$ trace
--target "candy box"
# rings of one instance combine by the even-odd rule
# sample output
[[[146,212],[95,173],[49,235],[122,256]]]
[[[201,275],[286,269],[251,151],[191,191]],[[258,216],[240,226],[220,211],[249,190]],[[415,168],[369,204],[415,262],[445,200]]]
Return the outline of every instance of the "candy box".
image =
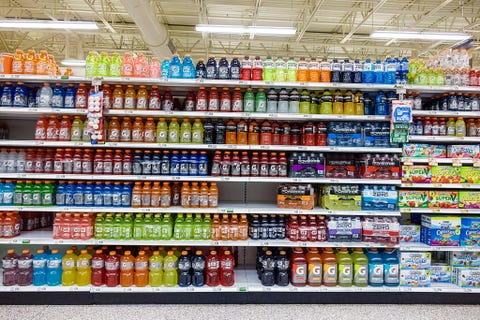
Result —
[[[460,183],[460,169],[459,167],[449,166],[433,166],[432,165],[431,170],[432,175],[431,180],[432,183]]]
[[[479,156],[480,150],[480,146],[478,145],[449,145],[447,148],[447,157],[452,158],[478,158]]]
[[[399,193],[398,204],[400,208],[428,208],[428,191],[422,190],[400,190]]]
[[[400,286],[415,287],[430,287],[431,283],[431,275],[430,270],[426,269],[410,270],[406,270],[400,269]]]
[[[466,167],[460,167],[460,173],[461,183],[465,183],[480,184],[480,167],[477,167],[470,166]]]
[[[461,218],[457,216],[442,216],[422,215],[421,232],[421,241],[428,245],[433,246],[459,246],[460,240]]]
[[[451,268],[449,265],[445,264],[432,264],[430,268],[431,276],[431,283],[451,283],[452,279],[452,273]]]
[[[431,167],[427,165],[414,165],[412,166],[402,166],[402,182],[421,183],[430,183],[431,181],[432,176]]]
[[[480,252],[460,251],[453,251],[448,253],[447,260],[448,264],[452,266],[453,267],[479,267],[480,265]]]
[[[429,208],[458,208],[459,197],[458,191],[443,191],[437,190],[435,191],[430,191],[428,192],[429,196],[429,200],[428,205]]]
[[[400,252],[400,269],[412,269],[416,270],[421,269],[428,269],[431,265],[431,252]]]
[[[327,209],[332,210],[361,210],[362,195],[361,194],[360,187],[357,185],[329,185],[322,188],[322,195],[320,201],[320,206]]]
[[[480,209],[480,191],[476,190],[478,191],[460,191],[459,194],[459,203],[458,207],[461,209]]]
[[[416,243],[420,242],[420,226],[418,225],[400,225],[400,230],[399,228],[400,234],[400,243]]]
[[[362,194],[361,201],[362,205],[362,210],[397,210],[398,192],[395,187],[391,186],[361,186],[361,193]]]
[[[454,276],[453,274],[455,284],[460,287],[475,288],[480,288],[480,269],[478,268],[454,268]]]
[[[462,217],[461,220],[462,225],[461,229],[460,244],[462,246],[480,246],[480,217]]]

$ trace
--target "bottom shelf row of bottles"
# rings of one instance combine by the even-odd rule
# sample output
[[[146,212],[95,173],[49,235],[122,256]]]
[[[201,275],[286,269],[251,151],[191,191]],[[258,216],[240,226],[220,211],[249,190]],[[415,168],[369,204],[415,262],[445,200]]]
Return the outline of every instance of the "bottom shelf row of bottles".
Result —
[[[256,252],[256,278],[253,269],[246,260],[254,261],[255,249],[245,248],[251,252],[235,247],[164,248],[138,247],[97,247],[89,246],[81,250],[75,246],[62,252],[45,246],[33,255],[29,249],[24,249],[20,255],[10,248],[2,259],[2,267],[3,291],[8,288],[20,289],[49,288],[88,287],[93,288],[130,288],[187,287],[192,289],[202,287],[226,288],[236,286],[247,291],[249,286],[268,288],[274,287],[287,287],[291,290],[300,287],[344,288],[346,292],[350,286],[359,289],[401,287],[416,288],[444,285],[454,288],[480,288],[480,254],[476,252],[399,252],[395,249],[359,248],[352,249],[344,248],[279,248],[257,247]],[[247,271],[251,276],[246,277]]]

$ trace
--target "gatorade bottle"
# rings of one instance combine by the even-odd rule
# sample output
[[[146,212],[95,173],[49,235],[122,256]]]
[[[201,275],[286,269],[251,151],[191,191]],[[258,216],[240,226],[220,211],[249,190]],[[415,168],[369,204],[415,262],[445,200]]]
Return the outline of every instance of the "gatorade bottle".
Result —
[[[298,65],[294,57],[290,57],[286,64],[287,73],[286,76],[286,81],[291,82],[296,82],[297,80],[297,71]]]
[[[275,79],[275,63],[272,59],[271,56],[267,56],[265,61],[263,63],[263,80],[266,81],[274,81]]]
[[[163,281],[164,286],[168,287],[172,287],[176,285],[177,285],[178,280],[177,271],[177,264],[178,258],[174,255],[174,251],[168,251],[167,255],[164,259],[164,263],[163,268],[164,268],[163,275]]]
[[[182,69],[183,78],[186,79],[194,79],[196,76],[196,71],[191,58],[190,55],[185,55],[183,62]]]
[[[186,287],[191,285],[191,276],[190,272],[191,266],[191,261],[187,251],[185,251],[185,250],[181,252],[181,256],[178,260],[178,267],[179,271],[178,280],[178,285],[181,287]]]
[[[56,286],[61,284],[62,282],[62,257],[58,252],[58,250],[54,249],[51,253],[48,258],[47,265],[47,285],[50,286]],[[4,265],[4,278],[5,276],[5,263]]]
[[[97,64],[98,54],[93,51],[90,51],[86,59],[85,64],[85,76],[88,77],[93,77],[97,75]],[[25,74],[26,72],[27,67],[25,64]],[[29,57],[27,55],[27,60],[28,62]],[[33,75],[36,72],[32,72]],[[26,65],[28,63],[26,62],[25,62]],[[29,49],[29,53],[30,55],[30,51]]]
[[[117,255],[116,251],[110,251],[109,255],[105,258],[105,283],[107,287],[115,287],[119,285],[120,281],[120,260],[118,256]]]
[[[304,253],[302,248],[294,248],[292,252],[290,257],[291,273],[291,281],[292,285],[297,286],[305,286],[307,281],[307,261]]]
[[[166,79],[170,77],[170,62],[167,56],[165,56],[163,62],[162,60],[161,69],[161,79]]]
[[[132,256],[130,251],[125,251],[123,256],[121,257],[120,258],[120,285],[123,287],[128,287],[133,286],[134,282],[134,268],[135,258]]]
[[[317,248],[309,248],[306,254],[307,265],[308,267],[307,280],[307,284],[311,286],[321,286],[323,278],[322,267],[323,266],[322,262],[322,258]]]
[[[338,285],[344,287],[348,287],[352,285],[353,277],[353,262],[347,248],[342,248],[337,252],[336,256],[338,263]]]
[[[172,58],[171,62],[170,63],[169,74],[169,78],[176,79],[181,79],[183,76],[183,71],[181,59],[177,53],[175,53]]]
[[[62,285],[65,286],[71,286],[75,284],[76,282],[76,265],[77,257],[74,253],[73,250],[67,250],[65,255],[62,259]]]
[[[218,70],[217,63],[214,56],[209,56],[206,66],[206,78],[209,79],[217,79],[218,77]]]
[[[198,287],[205,285],[205,273],[206,261],[205,257],[202,252],[203,251],[197,250],[195,253],[195,255],[192,260],[192,268],[193,272],[192,277],[192,285]]]
[[[33,261],[33,285],[35,286],[39,286],[46,285],[47,283],[47,269],[48,255],[44,253],[44,250],[40,249],[41,250],[37,250],[37,254],[34,256]]]
[[[137,95],[136,109],[146,110],[148,106],[147,104],[148,102],[148,92],[145,85],[140,85],[138,90]]]
[[[97,70],[96,75],[102,77],[106,77],[110,76],[110,72],[109,74],[110,68],[109,66],[110,62],[108,56],[106,52],[101,52],[99,57],[97,61]]]
[[[121,77],[122,71],[122,59],[119,54],[120,53],[114,52],[110,60],[109,69],[109,75],[112,77]]]
[[[219,96],[218,91],[216,87],[211,87],[208,97],[208,111],[219,111]]]
[[[223,286],[232,286],[234,283],[234,273],[235,259],[234,257],[229,250],[225,250],[223,254],[220,259],[220,284]],[[274,261],[273,264],[274,266]]]
[[[256,60],[253,60],[252,72],[252,76],[251,80],[256,80],[260,81],[263,80],[263,62],[260,56],[256,56],[255,59]]]
[[[105,255],[104,255],[102,250],[97,250],[96,249],[95,254],[92,258],[92,265],[91,284],[95,286],[101,286],[105,284]]]
[[[137,256],[135,260],[135,268],[134,283],[136,287],[144,287],[148,285],[149,281],[149,271],[148,267],[149,263],[149,258],[146,253],[145,251],[140,251]]]
[[[27,249],[22,251],[22,256],[21,254],[18,258],[18,263],[17,284],[20,286],[25,286],[32,285],[33,279],[33,255],[29,252],[31,251]]]
[[[136,106],[136,98],[137,98],[134,86],[132,85],[127,85],[127,88],[125,92],[124,107],[126,109],[134,109]]]
[[[196,73],[196,78],[200,78],[202,79],[206,78],[206,67],[204,61],[204,59],[199,59],[195,69]]]
[[[115,85],[115,87],[112,94],[112,108],[115,109],[123,109],[124,107],[124,93],[121,85]]]
[[[325,286],[336,286],[337,284],[338,275],[337,264],[337,259],[335,254],[334,253],[332,248],[325,248],[322,253],[323,267],[323,282]]]
[[[122,77],[133,77],[134,73],[134,61],[131,53],[130,52],[126,52],[122,60]]]
[[[88,252],[87,250],[81,250],[81,254],[78,256],[77,263],[77,269],[76,284],[79,286],[85,286],[90,284],[91,282],[92,275],[91,262],[92,257]]]
[[[163,271],[163,256],[160,255],[160,251],[154,251],[152,255],[149,259],[149,285],[152,287],[158,287],[162,285]]]
[[[249,56],[245,56],[241,63],[241,75],[240,79],[242,80],[246,80],[247,81],[252,79],[252,68],[253,64],[252,60],[249,59]]]
[[[205,282],[207,286],[218,286],[220,283],[220,260],[218,256],[216,251],[212,250],[210,253],[206,258],[206,271],[205,269],[206,280]]]
[[[167,139],[169,143],[179,143],[180,139],[180,127],[178,123],[176,118],[172,118],[169,125],[168,130],[168,139]]]
[[[396,251],[390,248],[386,248],[382,254],[382,258],[384,263],[384,282],[386,286],[399,286],[399,262],[398,255]]]
[[[222,56],[218,64],[218,79],[225,80],[230,79],[230,69],[228,61],[226,58],[226,56]]]
[[[240,80],[241,76],[241,66],[240,61],[239,61],[237,56],[233,56],[230,65],[230,79],[235,80]]]
[[[384,263],[382,258],[377,248],[372,248],[368,250],[366,255],[368,259],[368,271],[369,269],[368,284],[371,286],[383,286],[384,282]]]
[[[12,74],[23,74],[24,72],[24,55],[22,50],[20,49],[16,49],[15,55],[14,55],[12,63]]]
[[[363,252],[363,248],[355,248],[351,256],[353,263],[353,284],[356,286],[363,287],[368,285],[368,268],[369,268],[367,256]]]
[[[253,93],[252,88],[247,88],[243,98],[243,111],[246,112],[254,112],[255,106],[255,97]]]

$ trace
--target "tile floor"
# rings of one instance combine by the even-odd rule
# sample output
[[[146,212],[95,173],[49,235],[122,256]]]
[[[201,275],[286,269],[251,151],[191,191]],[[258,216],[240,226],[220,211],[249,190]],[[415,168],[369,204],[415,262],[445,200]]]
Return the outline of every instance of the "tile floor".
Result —
[[[121,319],[136,320],[167,320],[188,319],[203,320],[246,319],[250,320],[283,319],[319,319],[352,320],[356,319],[407,320],[419,319],[426,320],[480,319],[480,306],[450,305],[127,305],[57,306],[45,305],[35,306],[27,305],[23,306],[9,305],[0,306],[0,320],[24,319],[39,320],[45,319],[52,320],[66,319],[71,320],[117,320]]]

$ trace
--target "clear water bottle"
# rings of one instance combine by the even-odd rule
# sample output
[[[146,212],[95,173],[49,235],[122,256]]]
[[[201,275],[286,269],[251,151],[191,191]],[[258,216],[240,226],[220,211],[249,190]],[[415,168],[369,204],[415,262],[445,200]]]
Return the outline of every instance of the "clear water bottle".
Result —
[[[39,108],[50,108],[51,106],[52,101],[53,91],[49,83],[44,83],[43,87],[37,92],[38,101],[37,103]]]

